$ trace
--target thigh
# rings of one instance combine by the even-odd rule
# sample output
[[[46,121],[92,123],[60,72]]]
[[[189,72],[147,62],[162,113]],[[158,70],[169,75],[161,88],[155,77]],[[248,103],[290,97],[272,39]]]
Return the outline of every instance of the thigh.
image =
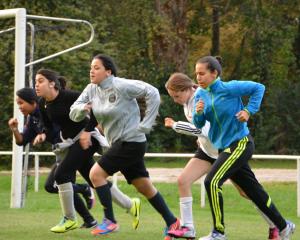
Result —
[[[91,168],[92,168],[95,162],[93,158],[94,154],[98,149],[99,148],[99,144],[97,140],[93,138],[92,139],[92,143],[91,147],[82,153],[82,157],[83,161],[79,161],[82,163],[79,165],[78,164],[78,169],[77,169],[83,178],[87,181],[90,186],[93,186],[89,176]]]
[[[253,153],[254,147],[253,141],[249,140],[247,136],[241,140],[233,144],[228,148],[224,151],[220,153],[218,159],[214,163],[206,179],[214,179],[222,185],[228,178],[230,178],[237,172],[246,164],[247,164]]]
[[[191,158],[193,159],[190,159],[186,166],[184,168],[179,177],[182,179],[184,179],[185,182],[192,183],[199,179],[200,178],[204,175],[208,173],[208,172],[211,168],[211,163],[205,160],[200,159],[196,158]]]
[[[143,159],[146,149],[146,142],[125,142],[119,141],[114,143],[113,143],[111,147],[104,153],[98,163],[102,169],[103,168],[109,175],[113,175],[116,172],[128,169],[128,168],[133,166],[135,163],[139,164],[143,163],[144,159]]]
[[[145,178],[149,178],[149,174],[144,163],[144,161],[143,159],[136,162],[135,162],[128,166],[120,169],[121,173],[122,173],[127,181],[128,184],[131,184],[134,179]]]

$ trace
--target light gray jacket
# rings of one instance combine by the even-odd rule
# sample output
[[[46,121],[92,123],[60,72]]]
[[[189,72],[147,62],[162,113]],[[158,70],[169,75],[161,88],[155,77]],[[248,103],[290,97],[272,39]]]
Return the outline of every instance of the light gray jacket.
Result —
[[[110,76],[101,82],[99,85],[95,84],[88,84],[87,86],[79,97],[70,108],[70,113],[69,115],[72,120],[77,122],[82,120],[88,113],[84,110],[84,106],[88,103],[92,103],[92,109],[96,119],[103,129],[105,137],[106,137],[110,145],[118,140],[130,142],[142,142],[146,141],[145,133],[149,133],[155,121],[156,115],[157,117],[160,101],[159,91],[151,85],[139,80],[132,80]],[[145,97],[146,103],[146,109],[145,116],[142,122],[140,120],[140,111],[136,99],[137,98]]]

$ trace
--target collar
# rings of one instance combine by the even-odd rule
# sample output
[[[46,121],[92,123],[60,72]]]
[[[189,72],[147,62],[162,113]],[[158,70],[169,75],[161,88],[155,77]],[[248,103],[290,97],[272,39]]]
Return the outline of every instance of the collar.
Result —
[[[209,92],[215,89],[215,88],[221,80],[220,77],[219,77],[215,79],[205,90]]]
[[[114,77],[112,74],[111,76],[110,76],[106,78],[98,84],[98,88],[99,87],[103,89],[106,89],[110,87],[112,83],[112,81]]]

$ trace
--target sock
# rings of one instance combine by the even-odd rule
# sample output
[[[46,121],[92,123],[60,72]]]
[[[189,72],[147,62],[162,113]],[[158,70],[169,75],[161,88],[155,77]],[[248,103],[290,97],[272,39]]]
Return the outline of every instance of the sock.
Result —
[[[275,228],[276,227],[272,221],[259,209],[255,204],[254,206],[259,213],[264,219],[268,224],[269,226],[269,228]]]
[[[77,212],[82,218],[84,222],[89,223],[95,220],[91,214],[90,213],[85,204],[81,198],[78,193],[74,192],[74,203],[75,209]]]
[[[122,192],[119,189],[116,185],[112,184],[110,188],[112,199],[116,204],[122,208],[129,210],[132,206],[132,202],[130,198]]]
[[[180,199],[180,209],[182,224],[187,227],[194,229],[193,215],[192,206],[193,202],[193,198],[191,197],[183,197],[181,198]]]
[[[67,182],[69,183],[66,183],[58,185],[59,192],[59,196],[62,209],[63,213],[64,216],[71,220],[76,220],[76,215],[74,206],[73,191],[73,187],[71,182]]]
[[[115,223],[116,223],[114,216],[112,204],[112,198],[109,184],[106,184],[99,187],[95,188],[97,194],[100,200],[100,202],[103,207],[105,217]]]
[[[157,194],[155,196],[148,200],[151,204],[156,210],[156,211],[160,213],[165,221],[167,226],[169,227],[171,225],[176,222],[177,219],[176,218],[169,209],[160,193],[158,191]]]

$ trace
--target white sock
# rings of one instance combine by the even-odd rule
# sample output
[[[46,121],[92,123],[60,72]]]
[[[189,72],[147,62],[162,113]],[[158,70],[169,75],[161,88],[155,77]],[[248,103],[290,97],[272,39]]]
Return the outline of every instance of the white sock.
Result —
[[[119,189],[115,184],[113,184],[110,189],[112,197],[112,200],[119,206],[125,209],[130,210],[132,206],[132,202],[131,198],[130,198],[122,192]]]
[[[194,229],[193,215],[192,206],[193,202],[193,198],[191,197],[184,197],[179,199],[180,201],[180,209],[182,225],[183,225],[190,228]]]
[[[272,221],[259,209],[255,204],[254,206],[259,213],[264,219],[268,224],[269,226],[269,228],[275,228],[276,227]]]
[[[63,213],[64,216],[71,220],[75,220],[76,218],[76,214],[74,205],[73,188],[72,184],[73,183],[70,182],[66,183],[58,185],[60,202]]]

